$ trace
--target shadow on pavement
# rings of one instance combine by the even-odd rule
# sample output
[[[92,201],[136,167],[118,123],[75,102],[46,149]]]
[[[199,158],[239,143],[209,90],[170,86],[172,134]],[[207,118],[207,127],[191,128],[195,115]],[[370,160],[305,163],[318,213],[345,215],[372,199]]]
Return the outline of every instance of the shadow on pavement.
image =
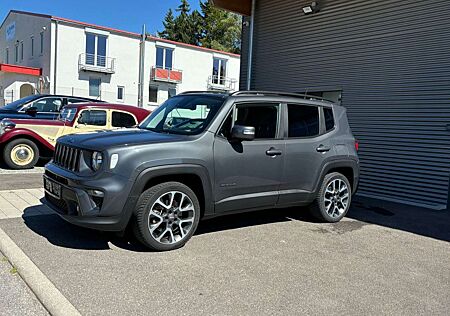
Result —
[[[346,217],[368,223],[395,229],[444,241],[450,242],[450,211],[438,211],[400,204],[373,199],[357,197],[352,203],[352,207]]]
[[[52,244],[56,246],[67,248],[91,250],[106,250],[110,249],[109,243],[126,250],[141,252],[148,252],[149,250],[140,244],[134,237],[131,228],[121,235],[113,233],[96,231],[76,226],[68,223],[55,214],[35,216],[28,216],[36,213],[36,207],[30,207],[24,210],[23,218],[25,225],[37,234],[45,238]],[[195,235],[199,235],[222,231],[235,229],[252,226],[263,225],[279,222],[285,222],[293,220],[298,220],[311,222],[315,221],[304,210],[292,209],[279,209],[275,210],[271,210],[232,215],[224,216],[201,221],[199,226]]]
[[[445,241],[450,241],[450,212],[444,211],[433,211],[410,206],[368,199],[356,198],[349,212],[346,217],[362,222],[391,228]],[[92,250],[105,250],[110,249],[109,243],[126,250],[140,252],[148,252],[147,248],[143,247],[134,237],[130,228],[122,235],[112,233],[96,231],[75,226],[64,221],[56,214],[37,216],[26,216],[36,212],[35,207],[29,207],[24,212],[23,220],[31,230],[47,239],[51,243],[57,246],[68,248]],[[295,220],[312,223],[316,222],[309,214],[305,208],[292,208],[288,209],[277,209],[224,216],[201,221],[196,233],[199,235],[241,228]],[[332,224],[338,226],[345,223]]]

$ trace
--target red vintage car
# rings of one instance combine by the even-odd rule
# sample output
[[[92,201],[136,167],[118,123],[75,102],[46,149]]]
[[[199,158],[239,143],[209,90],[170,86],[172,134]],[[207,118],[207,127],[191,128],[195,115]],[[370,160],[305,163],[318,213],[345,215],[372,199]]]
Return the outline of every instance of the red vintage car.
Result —
[[[0,145],[3,150],[3,159],[7,166],[13,169],[23,169],[32,168],[37,162],[39,158],[48,158],[53,155],[54,147],[58,138],[64,135],[76,133],[90,132],[100,130],[131,127],[138,124],[148,116],[151,112],[144,109],[133,106],[116,104],[100,103],[86,103],[82,104],[72,104],[63,108],[57,120],[17,119],[3,119],[0,123]]]

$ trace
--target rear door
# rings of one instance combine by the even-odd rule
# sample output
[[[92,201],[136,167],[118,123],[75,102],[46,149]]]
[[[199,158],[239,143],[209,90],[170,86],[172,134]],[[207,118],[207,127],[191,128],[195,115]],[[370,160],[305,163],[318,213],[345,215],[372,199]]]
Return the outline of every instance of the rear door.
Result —
[[[321,172],[324,162],[334,155],[334,148],[329,134],[327,134],[323,122],[323,112],[320,107],[308,104],[286,104],[287,117],[285,121],[287,127],[285,132],[286,144],[286,154],[284,160],[285,165],[282,182],[280,189],[280,198],[278,204],[285,205],[302,202],[310,198],[320,177]]]
[[[281,122],[281,105],[276,103],[266,103],[259,102],[253,103],[237,104],[224,122],[215,138],[214,147],[215,193],[216,212],[220,213],[230,211],[257,208],[266,208],[275,206],[278,199],[278,192],[282,175],[285,146],[282,138],[280,126]],[[254,126],[256,131],[256,138],[252,141],[237,141],[230,139],[232,125]]]

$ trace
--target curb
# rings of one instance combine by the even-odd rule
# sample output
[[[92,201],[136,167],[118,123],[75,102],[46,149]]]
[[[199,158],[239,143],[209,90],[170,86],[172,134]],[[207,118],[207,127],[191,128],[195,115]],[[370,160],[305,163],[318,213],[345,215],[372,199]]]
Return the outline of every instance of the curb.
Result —
[[[0,250],[8,259],[13,266],[17,268],[19,274],[39,300],[51,315],[60,316],[79,316],[81,315],[75,307],[74,307],[39,269],[31,260],[0,227]]]

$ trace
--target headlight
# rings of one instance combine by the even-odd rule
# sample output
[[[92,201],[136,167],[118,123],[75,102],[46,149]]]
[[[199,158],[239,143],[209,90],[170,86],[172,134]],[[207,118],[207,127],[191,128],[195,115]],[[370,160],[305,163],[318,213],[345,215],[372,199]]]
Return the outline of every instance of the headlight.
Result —
[[[0,123],[0,135],[2,135],[7,131],[11,129],[15,128],[16,125],[12,122],[4,119]]]
[[[93,152],[91,160],[91,164],[92,168],[94,171],[98,171],[101,167],[103,162],[103,156],[101,152]]]

